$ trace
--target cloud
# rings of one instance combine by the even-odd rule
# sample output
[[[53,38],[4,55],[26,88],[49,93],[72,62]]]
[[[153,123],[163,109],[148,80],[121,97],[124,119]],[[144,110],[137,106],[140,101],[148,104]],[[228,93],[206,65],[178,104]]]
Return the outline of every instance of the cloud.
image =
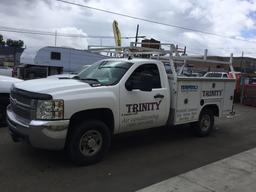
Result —
[[[0,18],[3,18],[0,28],[3,26],[7,26],[12,27],[38,30],[52,32],[62,33],[84,35],[86,36],[87,34],[73,22],[75,18],[79,19],[81,15],[80,14],[81,9],[64,5],[59,4],[53,1],[45,0],[41,1],[27,0],[21,1],[10,0],[6,1],[1,1],[0,10]],[[9,38],[14,39],[20,39],[24,41],[26,48],[26,55],[31,61],[31,58],[39,48],[46,46],[55,46],[55,38],[56,37],[52,36],[25,34],[4,32],[0,32],[4,37],[5,39]],[[73,47],[79,49],[87,49],[88,43],[86,39],[77,38],[57,37],[57,46]]]
[[[82,29],[78,29],[74,27],[66,27],[64,28],[57,28],[55,29],[58,33],[57,33],[56,43],[57,46],[70,47],[80,49],[87,49],[88,45],[88,43],[86,39],[84,38],[74,38],[64,37],[58,36],[58,34],[59,33],[64,34],[72,34],[76,35],[87,36],[87,35]]]
[[[254,43],[244,42],[202,34],[191,31],[186,31],[169,27],[109,14],[80,7],[68,5],[60,2],[47,0],[40,1],[26,0],[21,1],[9,0],[4,0],[0,2],[0,11],[1,25],[5,26],[25,28],[45,30],[54,32],[56,30],[62,33],[69,33],[107,36],[112,35],[112,23],[115,18],[118,21],[122,36],[135,36],[136,24],[140,25],[139,35],[145,35],[149,38],[153,37],[164,42],[171,42],[183,46],[187,46],[189,52],[198,53],[202,53],[204,48],[208,48],[210,54],[227,55],[231,52],[234,52],[236,56],[240,56],[243,50],[246,56],[256,56]],[[120,0],[99,0],[95,1],[75,0],[74,2],[109,10],[125,14],[176,25],[222,35],[228,37],[243,39],[252,41],[256,41],[256,22],[256,1],[224,0],[182,0],[173,0],[161,1],[157,0],[137,1],[133,0],[120,2]],[[23,39],[28,48],[50,45],[54,45],[54,37],[50,36],[36,36],[23,34],[7,33],[1,32],[5,37],[19,39]],[[87,44],[93,44],[114,45],[113,39],[92,39],[64,38],[57,37],[57,45],[78,48],[85,48]],[[124,45],[128,45],[130,40],[123,40]]]

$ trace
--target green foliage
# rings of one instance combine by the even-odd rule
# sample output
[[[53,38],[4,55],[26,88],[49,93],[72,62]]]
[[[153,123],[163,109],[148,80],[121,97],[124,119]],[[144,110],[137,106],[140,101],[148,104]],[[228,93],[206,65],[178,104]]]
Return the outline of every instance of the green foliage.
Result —
[[[24,43],[22,40],[17,40],[8,39],[7,38],[6,45],[10,47],[19,48],[23,47]]]
[[[5,46],[17,48],[22,48],[24,46],[24,42],[21,40],[17,40],[7,39],[5,43],[4,39],[3,41],[3,37],[0,33],[0,46]]]
[[[3,37],[0,33],[0,46],[4,46],[5,44],[5,40],[4,42]]]

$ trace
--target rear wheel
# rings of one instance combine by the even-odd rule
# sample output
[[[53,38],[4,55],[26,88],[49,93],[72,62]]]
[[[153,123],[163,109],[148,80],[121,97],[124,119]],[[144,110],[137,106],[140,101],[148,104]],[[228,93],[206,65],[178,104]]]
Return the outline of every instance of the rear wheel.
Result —
[[[70,133],[71,134],[69,140],[67,144],[67,151],[70,158],[75,164],[80,165],[86,165],[98,162],[99,161],[104,157],[110,146],[111,140],[111,135],[109,129],[106,125],[106,124],[100,121],[95,120],[93,121],[86,121],[81,124],[70,128],[72,129]]]
[[[212,110],[208,109],[204,109],[201,113],[199,119],[199,121],[193,124],[193,127],[196,135],[201,137],[206,136],[210,134],[213,128],[214,124],[214,115]]]

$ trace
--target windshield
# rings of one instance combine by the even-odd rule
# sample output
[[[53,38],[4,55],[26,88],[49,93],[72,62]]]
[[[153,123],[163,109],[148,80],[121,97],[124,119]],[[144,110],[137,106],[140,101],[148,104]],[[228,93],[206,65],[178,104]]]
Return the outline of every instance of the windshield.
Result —
[[[220,73],[209,73],[205,76],[208,77],[222,77],[222,74]]]
[[[81,71],[75,78],[86,81],[90,81],[102,84],[103,85],[113,85],[117,84],[126,72],[126,71],[134,64],[130,62],[111,60],[102,60],[104,61],[100,61]]]

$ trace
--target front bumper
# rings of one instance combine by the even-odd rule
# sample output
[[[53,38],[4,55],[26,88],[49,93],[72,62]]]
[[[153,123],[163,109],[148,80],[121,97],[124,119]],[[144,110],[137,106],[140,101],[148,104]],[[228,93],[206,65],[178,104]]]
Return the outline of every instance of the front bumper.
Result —
[[[27,122],[23,121],[12,112],[9,106],[8,105],[7,112],[7,120],[9,131],[10,134],[15,142],[18,141],[25,141],[29,143],[34,147],[45,149],[60,150],[64,148],[69,124],[69,120],[44,121],[37,120],[33,120],[29,122]]]

